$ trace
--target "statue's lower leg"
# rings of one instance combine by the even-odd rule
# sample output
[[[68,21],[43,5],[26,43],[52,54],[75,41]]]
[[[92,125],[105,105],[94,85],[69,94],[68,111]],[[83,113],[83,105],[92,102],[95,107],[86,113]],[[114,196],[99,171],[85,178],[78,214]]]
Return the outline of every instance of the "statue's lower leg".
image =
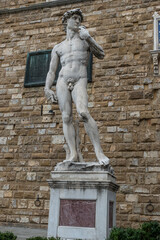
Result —
[[[81,117],[84,122],[85,129],[90,138],[91,141],[94,147],[96,156],[100,164],[107,165],[109,164],[109,158],[105,156],[101,147],[99,137],[97,125],[93,118],[92,118],[88,112],[86,113],[82,112],[84,113],[81,113]]]
[[[63,161],[77,161],[77,153],[76,148],[75,135],[75,131],[72,123],[70,122],[68,123],[63,123],[63,129],[65,138],[69,148],[69,153],[66,160]]]

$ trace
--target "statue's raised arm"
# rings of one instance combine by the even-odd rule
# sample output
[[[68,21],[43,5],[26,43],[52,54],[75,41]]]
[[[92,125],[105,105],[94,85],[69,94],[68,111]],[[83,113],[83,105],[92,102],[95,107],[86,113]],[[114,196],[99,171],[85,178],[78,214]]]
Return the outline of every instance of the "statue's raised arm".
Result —
[[[90,35],[86,28],[82,26],[79,27],[80,31],[79,29],[79,34],[81,39],[86,40],[90,48],[90,50],[97,58],[102,59],[103,59],[105,55],[103,49]]]

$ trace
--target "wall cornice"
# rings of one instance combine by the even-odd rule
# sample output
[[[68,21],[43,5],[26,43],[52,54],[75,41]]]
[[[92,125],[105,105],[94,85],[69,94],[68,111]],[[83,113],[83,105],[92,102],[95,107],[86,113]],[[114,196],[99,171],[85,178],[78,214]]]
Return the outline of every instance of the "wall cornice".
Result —
[[[93,0],[55,0],[55,1],[43,3],[35,4],[25,7],[23,7],[12,9],[4,9],[0,10],[0,15],[7,14],[13,14],[25,11],[37,10],[38,9],[49,8],[65,5],[76,3],[90,1],[90,2]]]

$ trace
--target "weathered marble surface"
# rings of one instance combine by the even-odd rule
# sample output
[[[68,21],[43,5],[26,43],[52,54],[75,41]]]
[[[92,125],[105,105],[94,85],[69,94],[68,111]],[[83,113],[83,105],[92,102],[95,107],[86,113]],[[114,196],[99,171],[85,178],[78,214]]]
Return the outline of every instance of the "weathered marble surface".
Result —
[[[113,168],[109,165],[102,165],[97,162],[77,162],[67,161],[63,161],[65,162],[58,163],[54,169],[56,171],[94,171],[92,172],[97,171],[105,171],[110,173],[114,175],[114,171]]]
[[[66,39],[62,42],[54,47],[52,51],[51,60],[49,71],[47,75],[45,87],[45,92],[46,98],[54,103],[58,101],[59,106],[62,113],[63,125],[63,130],[66,142],[69,148],[69,154],[67,154],[66,160],[77,161],[79,157],[78,151],[76,143],[76,135],[72,120],[72,101],[75,105],[80,118],[84,123],[85,130],[89,137],[94,147],[95,153],[98,161],[102,164],[109,165],[109,158],[105,156],[101,147],[97,125],[93,118],[91,116],[88,110],[87,82],[87,68],[89,56],[88,52],[92,52],[98,59],[103,59],[105,54],[102,48],[90,35],[85,26],[82,26],[81,23],[83,20],[83,15],[81,9],[74,9],[64,13],[62,21],[66,32]],[[56,86],[56,95],[51,89],[55,78],[56,72],[59,62],[61,62],[62,67],[60,72]]]

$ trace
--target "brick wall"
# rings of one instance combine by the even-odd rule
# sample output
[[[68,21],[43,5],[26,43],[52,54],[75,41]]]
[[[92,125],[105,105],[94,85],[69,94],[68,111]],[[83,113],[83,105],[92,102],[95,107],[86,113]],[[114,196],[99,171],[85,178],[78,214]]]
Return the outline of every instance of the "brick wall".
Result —
[[[152,16],[155,11],[160,12],[160,7],[158,1],[138,0],[112,0],[108,1],[96,0],[83,3],[72,4],[59,7],[38,9],[0,15],[0,100],[0,224],[14,224],[47,227],[49,200],[49,187],[45,180],[50,178],[50,172],[56,164],[65,159],[65,152],[63,148],[64,140],[63,136],[61,115],[57,105],[51,105],[47,103],[44,97],[43,87],[23,88],[27,53],[33,51],[50,49],[65,38],[61,23],[61,17],[66,10],[77,7],[81,8],[84,13],[84,25],[89,29],[90,33],[103,48],[106,54],[104,60],[93,59],[93,82],[88,85],[89,107],[91,113],[98,125],[103,149],[105,153],[111,160],[111,164],[114,168],[120,189],[117,195],[117,225],[138,227],[141,222],[152,220],[160,220],[160,165],[159,161],[160,151],[160,77],[154,77],[152,59],[149,51],[153,49],[153,21]],[[94,161],[95,157],[92,146],[81,124],[80,129],[83,155],[86,161]],[[6,1],[2,0],[0,8],[20,7],[23,1]],[[154,210],[150,213],[146,208],[149,201],[154,205]],[[38,194],[42,205],[40,207],[34,206]],[[27,1],[27,6],[41,1]],[[55,115],[49,113],[50,108],[54,111]],[[43,113],[41,116],[41,105],[43,105]]]
[[[40,3],[49,2],[50,2],[50,0],[46,1],[47,0],[1,0],[0,5],[0,9],[6,9],[6,8],[10,9],[14,9],[16,8],[30,6],[32,4]]]

